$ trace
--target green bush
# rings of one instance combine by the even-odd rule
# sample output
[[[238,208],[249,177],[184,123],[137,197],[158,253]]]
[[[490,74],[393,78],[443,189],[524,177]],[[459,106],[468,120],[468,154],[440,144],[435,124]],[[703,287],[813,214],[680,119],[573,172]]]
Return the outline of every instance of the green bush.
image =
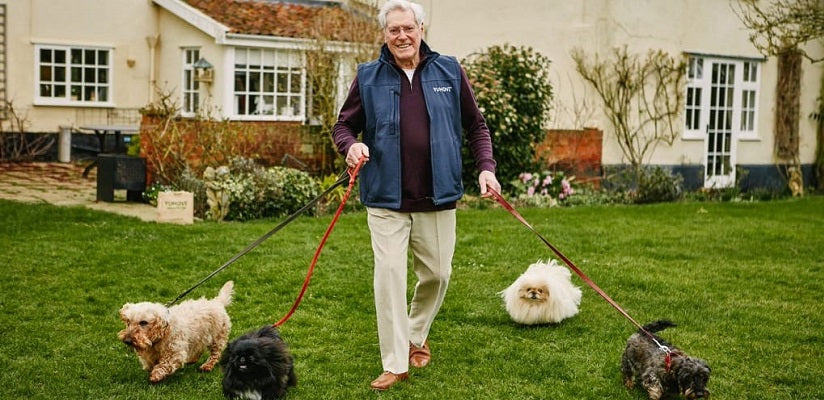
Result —
[[[683,179],[680,174],[674,175],[669,171],[657,166],[653,168],[642,169],[639,176],[635,202],[641,204],[647,203],[668,202],[677,200],[681,197],[682,191],[682,183]]]
[[[295,212],[317,196],[320,192],[318,183],[306,173],[295,169],[277,166],[265,168],[256,164],[250,160],[242,158],[235,158],[229,167],[230,175],[222,184],[229,194],[230,198],[230,207],[225,219],[242,221],[267,217],[272,217],[288,215]]]
[[[514,189],[511,184],[521,172],[539,170],[539,163],[535,156],[536,145],[544,141],[546,134],[544,128],[548,120],[553,93],[549,75],[550,59],[528,47],[518,47],[505,45],[489,47],[485,52],[471,55],[462,61],[469,79],[472,84],[477,101],[491,133],[497,167],[497,177],[506,192]],[[468,147],[463,146],[464,169],[463,177],[464,187],[477,189],[477,171]]]

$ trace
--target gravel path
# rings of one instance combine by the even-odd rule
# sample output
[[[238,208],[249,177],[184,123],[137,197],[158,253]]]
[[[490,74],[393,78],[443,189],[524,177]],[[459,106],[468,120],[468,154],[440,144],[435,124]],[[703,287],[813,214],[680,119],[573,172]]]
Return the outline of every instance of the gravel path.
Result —
[[[0,199],[31,203],[46,203],[61,206],[83,206],[97,210],[135,217],[148,222],[156,220],[156,209],[150,205],[146,204],[125,201],[125,191],[115,191],[115,202],[109,203],[96,201],[96,168],[91,171],[87,178],[82,177],[84,165],[69,163],[43,162],[25,162],[23,163],[0,163]]]

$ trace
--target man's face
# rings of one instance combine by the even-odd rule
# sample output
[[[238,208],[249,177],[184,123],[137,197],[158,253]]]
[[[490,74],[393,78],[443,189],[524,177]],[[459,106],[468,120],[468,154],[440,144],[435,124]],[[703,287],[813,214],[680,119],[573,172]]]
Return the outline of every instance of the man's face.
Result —
[[[393,55],[397,64],[403,68],[415,68],[419,61],[419,50],[423,32],[423,25],[418,25],[415,18],[414,13],[410,10],[405,11],[401,10],[393,10],[386,15],[385,42]]]

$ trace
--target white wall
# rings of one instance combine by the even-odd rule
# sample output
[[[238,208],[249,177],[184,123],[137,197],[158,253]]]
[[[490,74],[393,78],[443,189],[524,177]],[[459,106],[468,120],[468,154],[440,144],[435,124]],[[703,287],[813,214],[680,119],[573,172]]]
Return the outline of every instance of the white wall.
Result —
[[[34,106],[35,83],[35,58],[34,49],[36,44],[104,46],[113,48],[112,54],[112,101],[117,108],[138,108],[146,105],[149,69],[148,47],[144,38],[156,29],[153,9],[145,1],[123,0],[93,0],[71,1],[33,0],[6,1],[8,53],[7,68],[7,99],[12,102],[19,115],[25,116],[31,131],[57,131],[59,125],[72,125],[76,112],[75,107],[46,106]],[[131,67],[127,60],[135,61]]]
[[[762,57],[748,40],[748,32],[733,11],[728,1],[708,0],[586,0],[577,1],[557,0],[452,0],[448,1],[420,0],[428,14],[427,41],[434,50],[462,58],[493,45],[508,44],[529,46],[552,59],[551,72],[555,94],[555,114],[550,128],[579,128],[583,125],[597,126],[605,131],[604,164],[622,163],[622,155],[611,135],[611,130],[605,120],[593,110],[600,106],[599,100],[589,88],[581,82],[569,54],[574,47],[581,46],[589,54],[607,55],[613,47],[627,45],[631,52],[643,54],[650,48],[661,49],[674,55],[691,52],[753,58]],[[759,141],[739,142],[738,163],[772,163],[773,143],[772,136],[776,66],[775,58],[771,58],[762,64],[758,129]],[[814,158],[815,137],[813,123],[806,117],[814,108],[823,68],[805,61],[802,87],[801,110],[801,156],[803,163],[810,163]],[[650,162],[658,164],[700,164],[703,160],[703,142],[678,140],[672,148],[659,147]]]

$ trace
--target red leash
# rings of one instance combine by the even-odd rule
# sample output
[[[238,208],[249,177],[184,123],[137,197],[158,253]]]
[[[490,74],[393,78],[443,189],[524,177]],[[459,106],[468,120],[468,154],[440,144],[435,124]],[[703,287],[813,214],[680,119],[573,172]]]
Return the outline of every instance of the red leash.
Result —
[[[503,207],[538,237],[572,270],[588,285],[614,308],[635,325],[642,332],[651,338],[663,351],[667,352],[667,359],[669,360],[670,351],[668,347],[660,344],[653,334],[649,332],[633,318],[619,305],[570,260],[528,223],[500,194],[493,189],[488,189],[488,191],[495,199]]]
[[[291,317],[300,304],[305,293],[322,249],[323,248],[337,221],[341,214],[355,184],[356,178],[365,159],[362,157],[356,166],[348,169],[347,172],[350,175],[348,187],[334,216],[323,237],[317,249],[311,262],[301,289],[291,308],[279,321],[274,324],[275,327],[279,327]]]

